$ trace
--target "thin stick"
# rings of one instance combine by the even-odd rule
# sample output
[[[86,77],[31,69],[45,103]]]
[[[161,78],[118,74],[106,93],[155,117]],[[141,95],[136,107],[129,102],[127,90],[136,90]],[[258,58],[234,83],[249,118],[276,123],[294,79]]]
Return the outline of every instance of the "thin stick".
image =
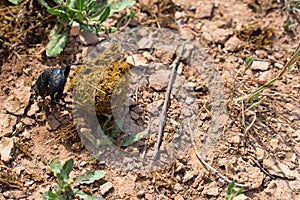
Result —
[[[170,96],[172,89],[172,85],[174,77],[175,79],[177,67],[184,53],[184,50],[185,42],[181,47],[180,53],[179,54],[174,61],[170,66],[170,69],[172,66],[172,72],[171,70],[170,78],[168,84],[167,90],[165,96],[165,100],[162,108],[162,112],[160,118],[159,131],[155,148],[153,155],[153,158],[156,159],[157,155],[158,152],[162,142],[163,132],[165,126],[165,122],[167,114],[167,110]]]
[[[222,179],[229,183],[230,183],[233,181],[231,180],[225,176],[223,175],[214,168],[207,163],[201,156],[199,152],[198,153],[197,149],[194,139],[193,133],[191,129],[190,122],[188,119],[189,127],[189,129],[191,140],[193,146],[197,157],[205,167],[211,171],[216,174]],[[251,184],[242,184],[236,183],[236,186],[244,188],[247,188],[251,186]]]

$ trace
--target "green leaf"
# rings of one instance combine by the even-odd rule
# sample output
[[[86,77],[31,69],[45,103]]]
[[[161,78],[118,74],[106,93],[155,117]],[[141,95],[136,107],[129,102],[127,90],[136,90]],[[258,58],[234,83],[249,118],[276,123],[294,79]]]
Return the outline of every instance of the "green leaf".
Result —
[[[73,9],[74,9],[76,4],[76,0],[68,0],[67,3],[66,7]]]
[[[245,61],[248,67],[251,63],[252,63],[253,59],[252,57],[246,57]]]
[[[43,199],[52,200],[56,200],[57,199],[57,195],[55,193],[48,191],[49,192],[45,192],[42,196]]]
[[[110,7],[105,7],[105,8],[101,10],[94,15],[92,16],[92,20],[96,21],[100,24],[106,20],[110,14]]]
[[[235,194],[235,196],[237,196],[241,194],[242,194],[243,190],[241,187]]]
[[[83,11],[83,8],[85,0],[77,0],[76,2],[76,6],[79,11]]]
[[[23,1],[25,0],[10,0],[8,1],[16,5],[22,2]]]
[[[63,177],[65,182],[68,182],[69,178],[69,175],[73,168],[74,162],[74,160],[72,159],[70,159],[66,161],[62,168],[61,174]]]
[[[50,168],[56,178],[57,176],[61,171],[62,169],[62,167],[61,163],[56,160],[57,159],[52,159],[52,161],[50,163]]]
[[[233,190],[235,185],[235,181],[232,181],[228,186],[227,191],[227,195],[229,195],[233,194]]]
[[[78,193],[76,195],[82,199],[85,200],[96,200],[97,199],[98,200],[98,198],[96,197],[91,196],[93,195],[89,195],[83,192]]]
[[[53,8],[49,8],[48,11],[50,14],[55,15],[66,15],[66,12],[63,10],[61,10]]]
[[[126,8],[132,7],[136,2],[135,0],[118,0],[117,2],[113,0],[109,0],[108,2],[108,6],[112,9],[110,11],[110,15],[117,12],[124,10]]]
[[[43,0],[38,0],[38,1],[40,4],[48,9],[51,7]]]
[[[51,39],[50,40],[46,47],[46,55],[50,57],[56,56],[56,55],[60,54],[63,50],[66,44],[68,37],[68,30],[66,30],[61,33],[58,33],[49,38]]]
[[[94,12],[96,4],[97,4],[96,0],[90,0],[86,2],[85,1],[84,8],[84,9],[87,13]]]
[[[143,138],[143,137],[147,135],[148,131],[149,130],[145,130],[137,134],[124,139],[122,142],[122,146],[125,147],[126,147],[138,141]]]
[[[86,32],[93,33],[91,32],[95,32],[95,31],[94,27],[84,23],[80,23],[80,30],[82,30]]]
[[[100,170],[96,170],[96,171],[83,174],[80,177],[76,178],[76,179],[74,183],[75,187],[76,185],[85,184],[90,184],[97,180],[99,180],[105,176],[105,173],[104,172]]]

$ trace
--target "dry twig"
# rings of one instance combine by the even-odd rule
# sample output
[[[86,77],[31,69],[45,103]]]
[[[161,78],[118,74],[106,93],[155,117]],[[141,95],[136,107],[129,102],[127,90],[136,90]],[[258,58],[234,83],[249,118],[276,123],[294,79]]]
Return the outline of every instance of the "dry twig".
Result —
[[[163,132],[165,126],[165,122],[167,114],[167,110],[171,92],[172,90],[172,84],[174,79],[176,75],[177,66],[179,65],[180,60],[181,60],[184,53],[184,50],[185,42],[181,47],[179,54],[174,61],[170,66],[172,69],[169,80],[164,103],[162,108],[162,112],[160,117],[159,132],[157,138],[155,149],[153,155],[154,160],[156,157],[162,142]]]

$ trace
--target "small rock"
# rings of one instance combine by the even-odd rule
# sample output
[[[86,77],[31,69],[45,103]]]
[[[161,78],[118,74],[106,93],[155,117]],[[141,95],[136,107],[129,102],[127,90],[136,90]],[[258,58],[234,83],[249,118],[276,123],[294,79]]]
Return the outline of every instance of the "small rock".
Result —
[[[12,126],[16,123],[17,119],[16,117],[8,114],[5,114],[1,112],[0,115],[0,137],[7,135],[10,135],[12,132]]]
[[[213,3],[209,3],[205,2],[201,3],[199,2],[197,6],[194,18],[197,19],[208,18],[212,17],[212,12],[214,8],[214,4]]]
[[[257,60],[253,60],[251,67],[253,70],[258,70],[265,71],[269,69],[270,63],[266,61]]]
[[[235,36],[231,37],[230,37],[228,41],[225,44],[225,49],[230,52],[234,52],[239,51],[242,47],[242,42],[240,39]]]
[[[109,189],[110,191],[113,187],[113,184],[110,182],[106,182],[106,183],[100,186],[100,191],[101,195],[104,195],[109,192]]]
[[[13,171],[18,175],[20,175],[23,170],[24,172],[25,168],[21,166],[18,166],[14,168]]]
[[[187,82],[185,85],[186,90],[191,91],[193,91],[196,86],[196,83],[192,82]]]
[[[145,191],[143,190],[141,190],[137,192],[137,197],[140,198],[144,198],[145,196]]]
[[[174,186],[174,190],[178,192],[183,190],[184,189],[181,185],[180,183],[176,183]]]
[[[35,103],[32,105],[31,106],[27,114],[29,116],[33,116],[36,114],[34,113],[38,113],[36,112],[40,109],[37,103]]]
[[[225,44],[225,43],[230,37],[233,33],[230,29],[227,29],[219,28],[214,24],[206,24],[202,26],[201,30],[203,34],[203,38],[209,42],[221,44]]]
[[[246,196],[247,195],[241,194],[233,198],[233,200],[246,200],[250,198]]]
[[[151,49],[153,45],[153,41],[152,39],[147,37],[143,37],[138,43],[138,46],[140,50],[143,49]]]
[[[175,200],[184,200],[184,198],[179,194],[177,194],[174,199]]]
[[[210,185],[204,188],[201,194],[204,195],[213,196],[217,196],[219,195],[219,191],[218,187],[219,188],[216,184],[216,182],[212,182]]]
[[[279,63],[274,63],[274,66],[279,69],[283,69],[285,67],[281,64]]]
[[[12,95],[7,98],[7,99],[4,103],[4,108],[5,106],[6,110],[12,113],[19,114],[23,114],[23,109],[21,107],[21,103],[18,98],[17,98],[13,95]]]
[[[130,111],[131,118],[134,120],[136,120],[140,118],[139,114],[136,113],[132,111]]]
[[[80,53],[81,55],[79,56],[82,56],[84,58],[88,56],[88,54],[94,50],[95,46],[85,46],[87,47],[84,46],[82,47],[78,47],[82,49],[82,52]]]
[[[81,167],[83,167],[87,165],[87,162],[86,161],[82,161],[79,165]]]
[[[216,43],[221,44],[225,44],[225,43],[230,37],[233,33],[230,29],[217,29],[212,32],[213,38],[213,42]]]
[[[255,53],[256,54],[258,58],[262,59],[267,58],[268,54],[265,50],[256,50]]]
[[[52,114],[48,116],[47,125],[47,129],[50,130],[55,130],[60,126],[60,122],[57,120],[53,114]]]
[[[3,196],[7,198],[8,199],[21,199],[26,197],[26,195],[24,191],[16,190],[11,190],[3,192]]]
[[[22,121],[24,125],[32,126],[35,122],[35,120],[27,117],[25,118],[24,118],[20,121]]]
[[[259,160],[257,161],[263,161],[263,160],[265,156],[265,150],[264,150],[261,148],[256,148],[255,154],[257,159]]]
[[[106,39],[103,37],[99,37],[95,34],[97,33],[81,32],[80,31],[80,35],[78,37],[79,42],[80,42],[85,45],[87,46],[90,45],[95,45],[100,42]]]
[[[156,90],[159,91],[165,90],[167,87],[169,80],[170,71],[168,70],[159,70],[154,73],[156,74],[152,74],[149,79],[149,83],[150,87],[151,87]]]
[[[134,54],[132,55],[131,55],[126,58],[126,62],[132,65],[133,66],[146,66],[148,65],[147,61],[144,57],[139,54]]]
[[[193,98],[189,96],[187,97],[186,98],[185,102],[187,105],[191,105],[194,101],[194,98]]]
[[[1,160],[5,162],[9,162],[11,158],[11,154],[10,156],[12,150],[14,146],[13,138],[3,137],[2,138],[0,142],[0,150]]]
[[[295,171],[290,170],[287,165],[286,165],[282,163],[275,163],[273,159],[264,159],[263,161],[263,165],[266,170],[272,175],[278,176],[283,178],[292,179],[292,180],[296,178],[296,174]]]
[[[235,136],[228,138],[228,141],[233,144],[240,144],[241,140],[241,137],[239,135],[235,135]]]
[[[142,54],[144,58],[145,58],[149,61],[153,61],[154,59],[153,55],[151,55],[148,51],[144,51]]]
[[[71,27],[69,34],[69,36],[78,36],[80,33],[80,24],[74,21]]]
[[[193,171],[187,171],[184,176],[183,179],[183,181],[184,183],[192,179],[195,175]]]
[[[25,139],[29,139],[31,137],[31,133],[27,130],[25,130],[25,132],[24,130],[22,134],[21,134]]]
[[[175,19],[177,20],[186,16],[187,15],[183,12],[177,11],[175,13]]]

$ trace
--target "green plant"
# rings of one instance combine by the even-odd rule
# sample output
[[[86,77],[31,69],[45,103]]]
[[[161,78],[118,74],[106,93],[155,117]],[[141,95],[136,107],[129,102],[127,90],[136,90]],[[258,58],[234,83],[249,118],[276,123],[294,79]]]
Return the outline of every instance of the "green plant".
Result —
[[[7,0],[10,2],[16,5],[24,1],[25,0]]]
[[[300,10],[300,0],[284,0],[284,9],[287,9],[288,11],[295,12],[299,12]]]
[[[76,197],[78,197],[85,200],[91,200],[95,199],[100,200],[105,198],[103,198],[95,197],[80,191],[77,187],[83,184],[90,184],[97,180],[102,179],[105,175],[104,171],[98,170],[83,174],[75,179],[76,180],[72,182],[69,178],[69,175],[73,168],[74,162],[73,158],[68,160],[63,165],[55,159],[53,159],[50,164],[50,168],[54,175],[57,179],[57,183],[53,186],[54,190],[55,191],[49,191],[44,193],[42,196],[44,199],[53,200],[71,200],[75,198]]]
[[[226,196],[225,200],[233,200],[233,198],[239,195],[243,192],[243,189],[241,188],[237,191],[235,193],[234,189],[235,185],[235,181],[233,181],[228,185],[227,192],[227,198]]]
[[[38,0],[40,4],[47,8],[47,9],[50,14],[58,16],[58,22],[50,34],[50,38],[49,42],[46,47],[46,52],[47,56],[55,56],[61,53],[65,46],[68,38],[70,27],[74,21],[80,24],[80,31],[92,32],[105,31],[111,32],[117,29],[113,27],[105,27],[101,25],[112,13],[118,12],[122,10],[135,4],[135,0],[122,0],[114,1],[110,0],[102,1],[98,2],[97,0],[53,0],[56,6],[50,7],[48,3],[45,2],[45,0]]]
[[[284,29],[287,33],[288,32],[292,31],[291,25],[291,22],[289,19],[285,21],[284,25]]]
[[[296,50],[292,57],[285,65],[282,71],[275,77],[271,80],[266,83],[260,87],[254,92],[249,96],[247,101],[250,102],[251,102],[255,99],[257,99],[264,90],[265,89],[270,87],[279,79],[287,72],[292,70],[294,66],[294,64],[300,60],[300,45],[299,45]]]
[[[253,61],[253,57],[246,57],[245,61],[247,65],[247,66],[251,65]]]

